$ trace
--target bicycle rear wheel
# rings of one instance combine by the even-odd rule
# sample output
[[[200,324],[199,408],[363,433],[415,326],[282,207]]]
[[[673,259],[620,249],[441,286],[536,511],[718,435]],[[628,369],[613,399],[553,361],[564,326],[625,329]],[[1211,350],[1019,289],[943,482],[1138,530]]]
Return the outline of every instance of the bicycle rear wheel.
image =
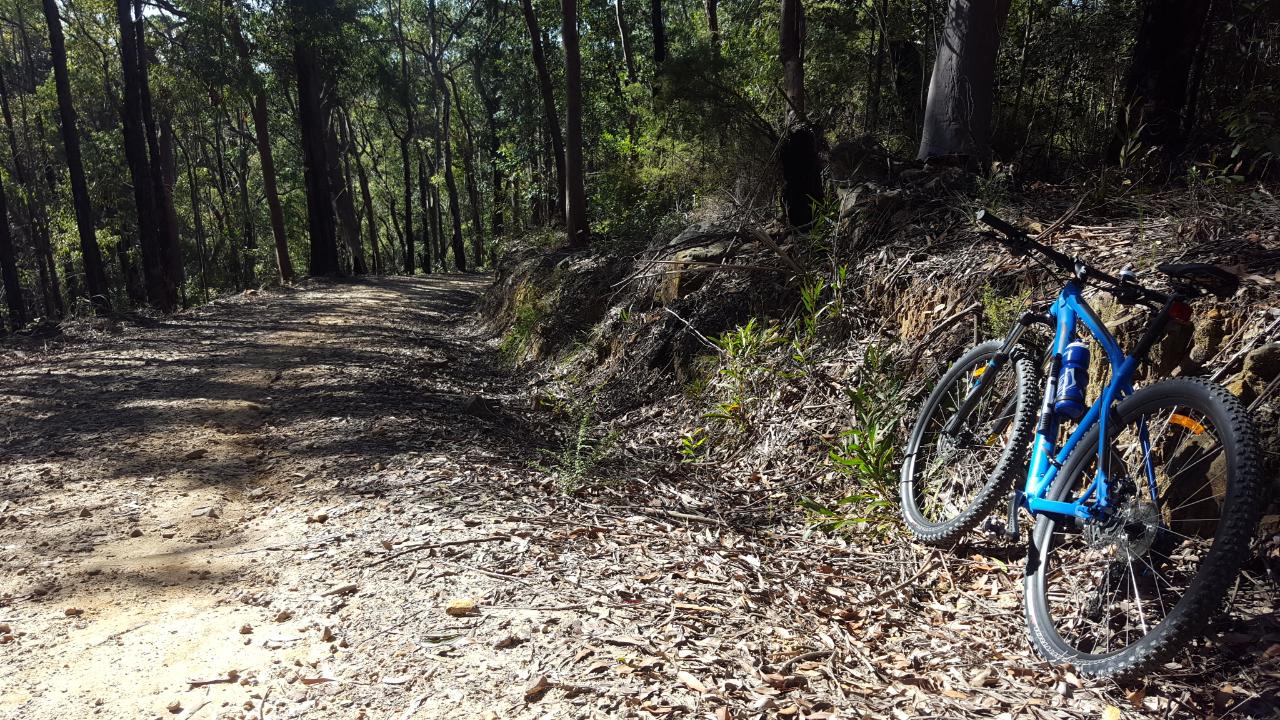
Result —
[[[1054,663],[1071,663],[1085,676],[1126,679],[1162,665],[1199,632],[1220,603],[1246,557],[1259,515],[1259,456],[1254,431],[1243,406],[1223,388],[1200,380],[1179,378],[1147,386],[1119,403],[1109,423],[1106,462],[1109,508],[1100,519],[1083,520],[1044,515],[1037,522],[1028,559],[1024,597],[1031,638],[1042,657]],[[1097,472],[1097,428],[1081,443],[1050,490],[1049,498],[1070,501],[1087,491]]]
[[[988,515],[1012,485],[1022,466],[1021,460],[1032,432],[1036,407],[1036,372],[1034,363],[1020,349],[995,369],[988,369],[988,362],[997,356],[1003,343],[991,341],[976,346],[949,367],[926,401],[909,438],[901,476],[900,496],[903,521],[915,536],[923,542],[938,545],[951,545]],[[953,435],[943,432],[978,379],[988,372],[997,373],[962,426]]]

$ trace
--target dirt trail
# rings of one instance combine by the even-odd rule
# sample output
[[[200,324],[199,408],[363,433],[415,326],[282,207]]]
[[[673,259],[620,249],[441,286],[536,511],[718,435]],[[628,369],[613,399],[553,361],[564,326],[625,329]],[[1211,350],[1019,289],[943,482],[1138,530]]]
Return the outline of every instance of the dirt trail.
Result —
[[[484,279],[439,278],[324,285],[225,300],[150,326],[0,351],[0,677],[0,717],[44,720],[75,718],[548,718],[1000,716],[1097,717],[1108,703],[1166,715],[1204,716],[1207,705],[1265,704],[1270,660],[1243,652],[1243,667],[1220,672],[1236,689],[1162,683],[1131,702],[1115,688],[1088,685],[1030,658],[1022,635],[1014,572],[1003,571],[1018,549],[989,548],[936,556],[875,540],[865,547],[726,524],[715,513],[734,499],[640,466],[615,468],[622,489],[572,498],[528,466],[562,444],[478,335],[470,312]],[[1261,653],[1278,629],[1264,614],[1240,641]],[[450,614],[451,601],[476,601],[477,612]]]

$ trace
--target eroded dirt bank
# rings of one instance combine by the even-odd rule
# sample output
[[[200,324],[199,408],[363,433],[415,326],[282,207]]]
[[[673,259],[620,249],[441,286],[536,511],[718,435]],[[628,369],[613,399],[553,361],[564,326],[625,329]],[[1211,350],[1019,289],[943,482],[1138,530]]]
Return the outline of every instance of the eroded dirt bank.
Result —
[[[1279,641],[1273,610],[1235,618],[1201,659],[1194,684],[1174,678],[1139,691],[1087,685],[1028,656],[1016,589],[1018,548],[977,547],[942,556],[876,538],[861,546],[756,527],[750,518],[769,504],[769,471],[750,479],[763,492],[736,496],[732,483],[699,485],[642,467],[619,470],[616,489],[569,497],[528,466],[562,444],[481,336],[470,310],[486,279],[433,279],[327,285],[225,300],[150,327],[126,327],[51,345],[25,344],[0,353],[0,716],[36,720],[89,717],[320,718],[854,717],[974,716],[1098,717],[1109,703],[1129,714],[1266,716],[1276,680],[1272,643]]]

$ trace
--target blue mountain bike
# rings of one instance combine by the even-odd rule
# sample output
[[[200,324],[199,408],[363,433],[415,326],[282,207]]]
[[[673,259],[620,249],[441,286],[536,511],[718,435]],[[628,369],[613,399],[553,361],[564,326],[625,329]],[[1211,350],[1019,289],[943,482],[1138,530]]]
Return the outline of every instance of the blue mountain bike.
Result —
[[[1222,387],[1194,378],[1167,379],[1133,390],[1134,372],[1171,324],[1190,322],[1190,300],[1206,294],[1228,297],[1238,289],[1238,278],[1211,265],[1161,265],[1172,289],[1168,294],[1141,286],[1128,270],[1116,278],[1046,246],[991,214],[979,211],[977,219],[997,232],[988,234],[1018,256],[1034,258],[1063,281],[1063,289],[1047,309],[1026,311],[1004,340],[981,343],[952,364],[929,395],[909,437],[900,484],[902,516],[915,536],[926,543],[948,546],[976,527],[1007,497],[1006,521],[988,523],[990,529],[1017,539],[1019,511],[1026,509],[1034,518],[1025,573],[1024,604],[1032,642],[1045,660],[1074,665],[1084,676],[1129,679],[1165,663],[1201,630],[1218,607],[1247,555],[1260,513],[1259,452],[1254,430],[1241,403]],[[1148,326],[1128,355],[1083,296],[1088,286],[1110,294],[1122,304],[1150,310]],[[1092,339],[1109,374],[1092,405],[1087,403],[1090,345],[1077,338],[1080,325]],[[1030,353],[1019,341],[1037,323],[1054,329],[1053,341],[1043,355]],[[1015,478],[1025,468],[1025,487],[1015,489]]]

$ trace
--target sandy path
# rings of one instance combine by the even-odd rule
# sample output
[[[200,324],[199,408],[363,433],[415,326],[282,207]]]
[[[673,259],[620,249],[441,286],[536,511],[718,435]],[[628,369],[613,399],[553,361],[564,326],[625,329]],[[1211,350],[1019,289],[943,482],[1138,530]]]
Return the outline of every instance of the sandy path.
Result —
[[[659,455],[651,438],[624,434],[602,484],[568,495],[531,462],[555,465],[558,449],[568,446],[504,369],[470,313],[484,279],[436,278],[323,285],[223,300],[158,323],[0,349],[0,717],[40,720],[91,718],[479,718],[733,718],[990,717],[1099,718],[1108,704],[1151,717],[1271,717],[1276,711],[1280,632],[1273,604],[1224,623],[1192,673],[1177,671],[1135,694],[1103,683],[1089,684],[1033,658],[1026,643],[1017,587],[1021,548],[980,543],[946,555],[877,536],[829,537],[762,522],[751,514],[787,499],[770,478],[737,479],[685,473],[640,458]],[[449,614],[451,601],[474,600],[475,613]]]

